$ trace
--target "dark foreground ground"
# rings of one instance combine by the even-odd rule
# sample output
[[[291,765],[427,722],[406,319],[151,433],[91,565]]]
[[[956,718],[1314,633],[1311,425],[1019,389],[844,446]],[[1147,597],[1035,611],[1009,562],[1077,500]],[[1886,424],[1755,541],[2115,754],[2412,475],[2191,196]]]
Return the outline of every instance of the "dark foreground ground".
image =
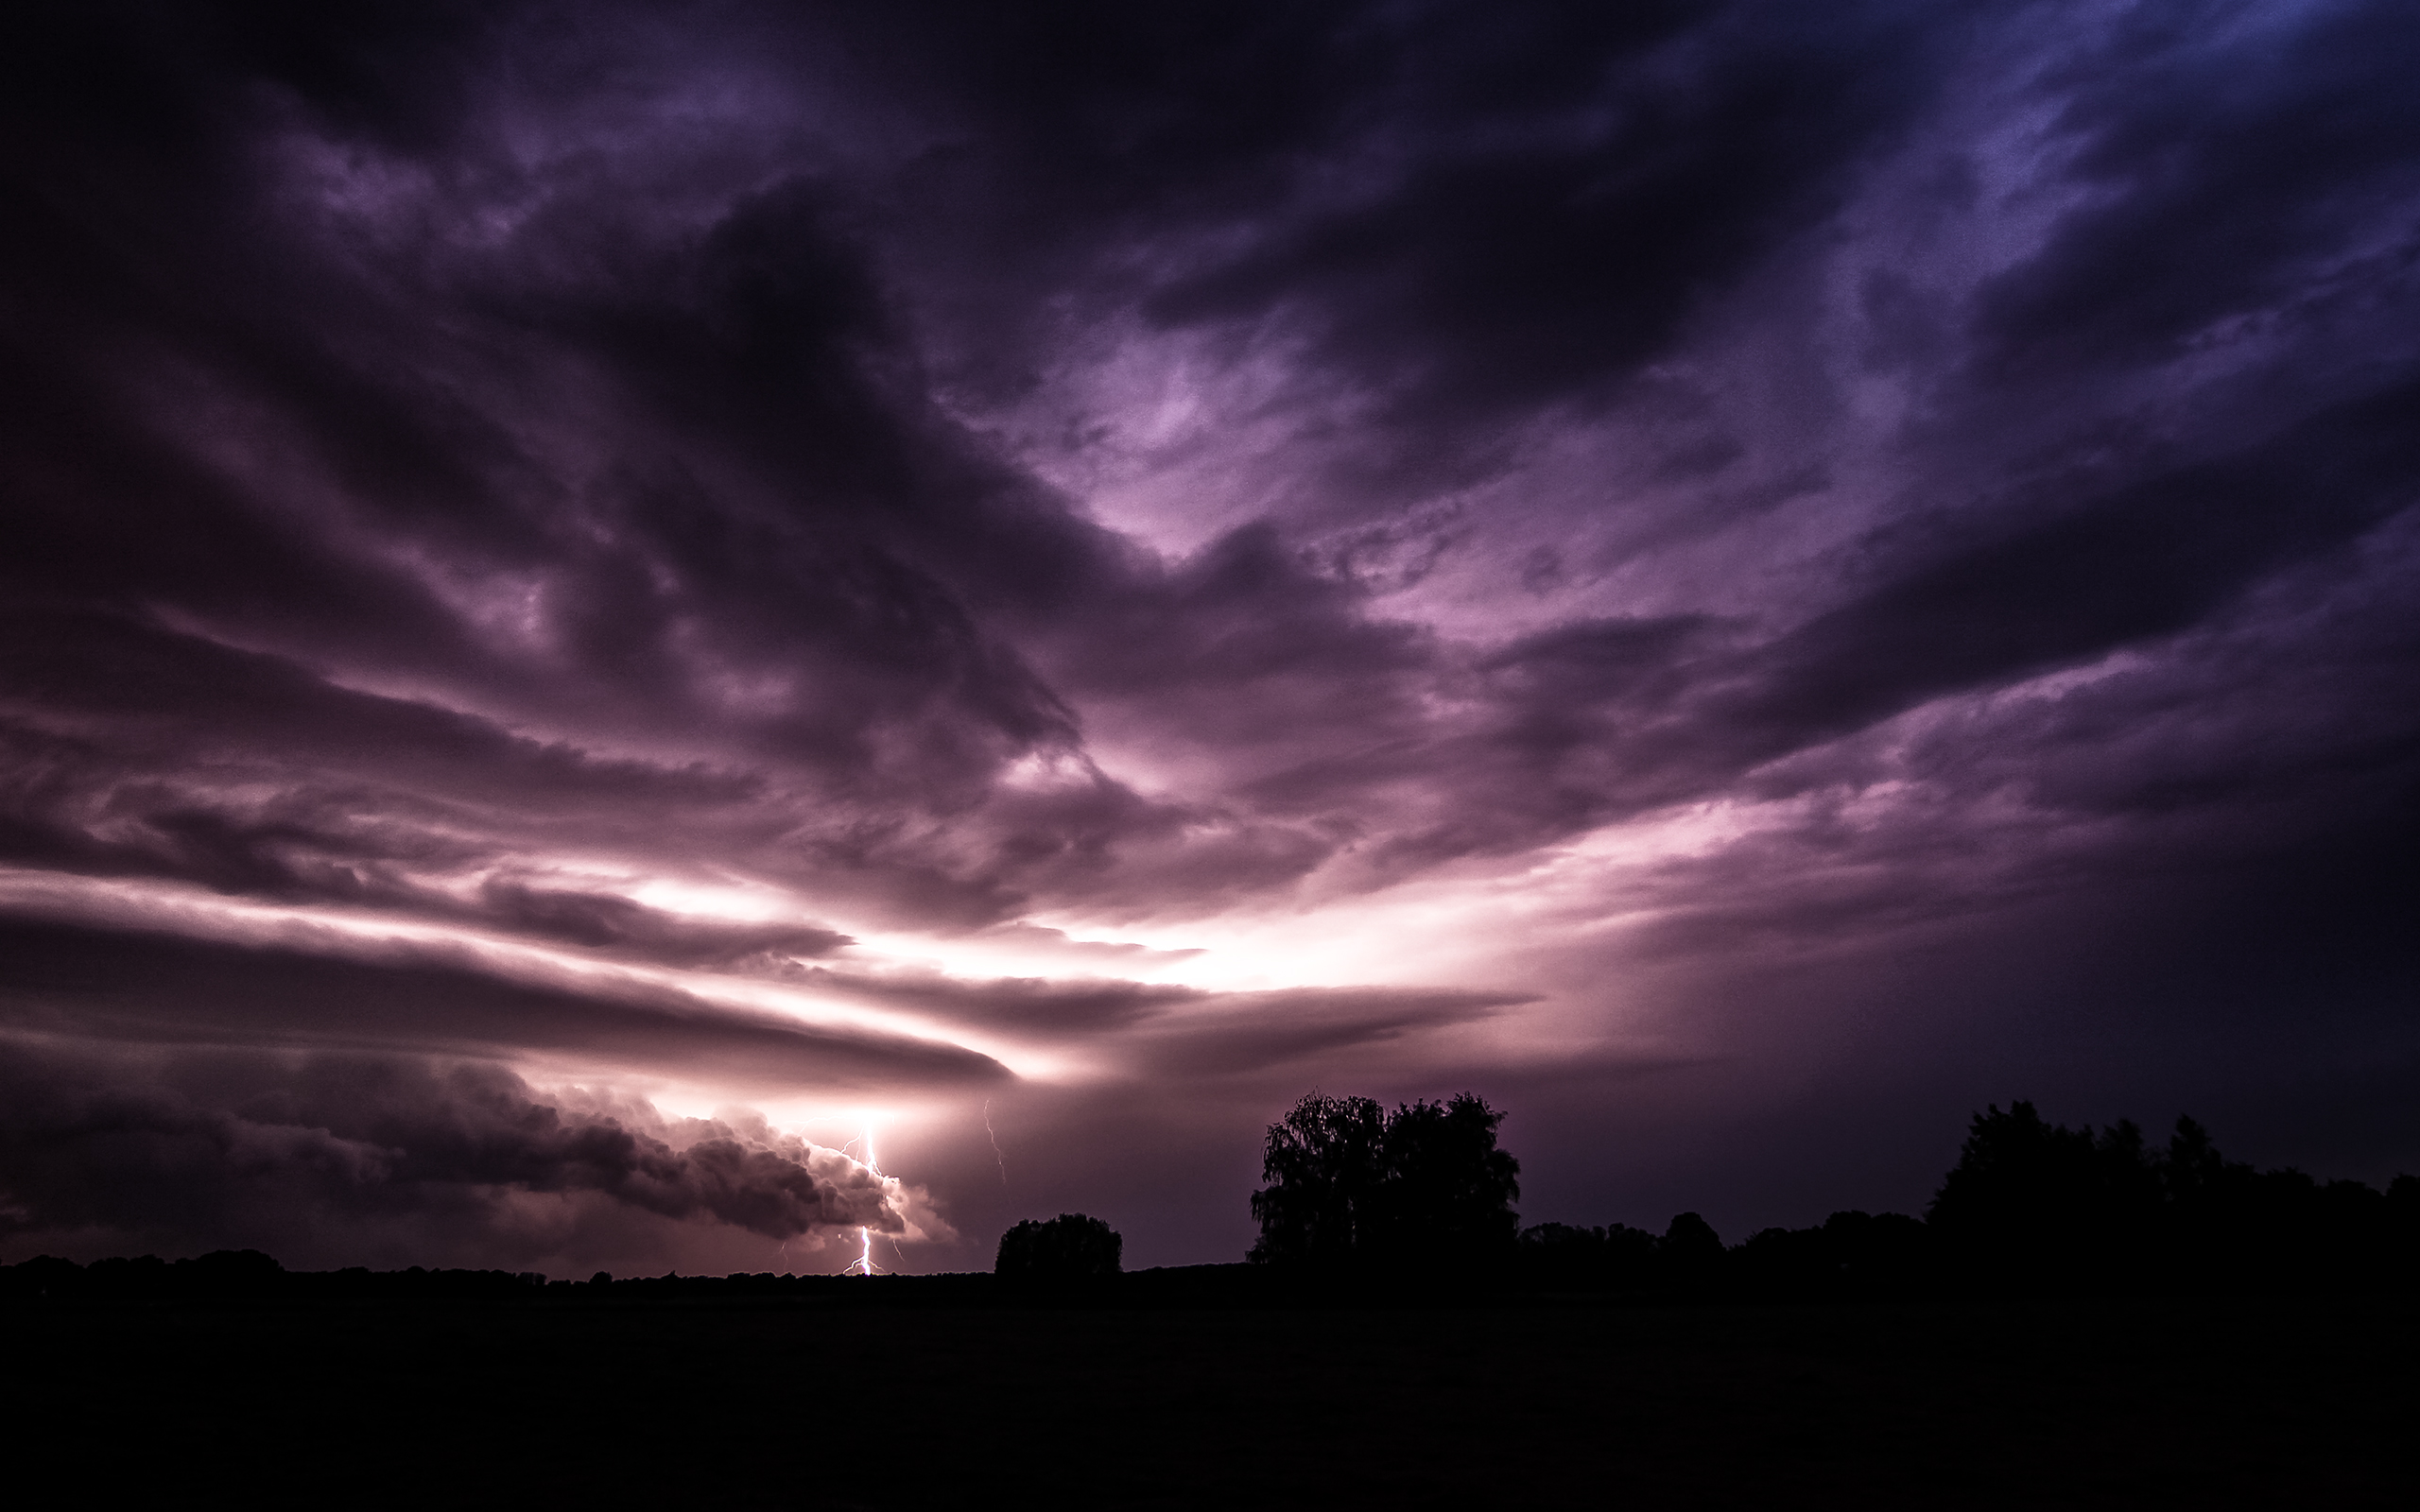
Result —
[[[1787,1308],[1530,1305],[1489,1310],[1115,1311],[852,1306],[789,1302],[35,1304],[0,1310],[7,1436],[16,1486],[57,1485],[49,1504],[120,1505],[134,1498],[309,1506],[1112,1507],[1824,1506],[1892,1507],[2405,1506],[2420,1504],[2420,1301],[2215,1300]]]

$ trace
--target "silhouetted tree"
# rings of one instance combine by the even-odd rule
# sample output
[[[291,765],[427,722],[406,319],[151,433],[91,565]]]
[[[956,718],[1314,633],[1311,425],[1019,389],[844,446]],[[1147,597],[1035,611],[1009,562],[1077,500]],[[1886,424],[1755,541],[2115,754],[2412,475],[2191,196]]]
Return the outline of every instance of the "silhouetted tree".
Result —
[[[1927,1226],[1942,1239],[1957,1275],[1998,1288],[2031,1291],[2344,1290],[2410,1285],[2420,1248],[2420,1208],[2392,1194],[2419,1188],[2391,1187],[2386,1194],[2359,1181],[2322,1181],[2293,1169],[2263,1171],[2221,1158],[2205,1129],[2181,1117],[2164,1149],[2152,1149],[2128,1121],[2100,1131],[2048,1125],[2027,1103],[2016,1103],[2005,1114],[1996,1106],[1977,1116],[1958,1161],[1933,1200]]]
[[[1268,1185],[1252,1195],[1252,1211],[1262,1231],[1249,1257],[1256,1262],[1310,1270],[1427,1270],[1496,1264],[1512,1259],[1517,1231],[1518,1162],[1496,1145],[1495,1132],[1504,1116],[1469,1092],[1437,1103],[1407,1103],[1389,1114],[1369,1098],[1329,1098],[1314,1091],[1268,1129],[1263,1174]]]
[[[1789,1299],[1826,1299],[1902,1297],[1925,1291],[1931,1235],[1921,1222],[1903,1214],[1848,1211],[1832,1213],[1819,1228],[1760,1230],[1726,1256],[1726,1282],[1747,1296]]]
[[[1379,1250],[1396,1263],[1483,1266],[1509,1259],[1517,1232],[1518,1162],[1496,1145],[1496,1130],[1504,1116],[1474,1094],[1462,1093],[1442,1103],[1417,1102],[1399,1107],[1386,1122],[1383,1139],[1384,1173],[1377,1202]]]
[[[1726,1250],[1716,1230],[1699,1214],[1693,1211],[1674,1215],[1657,1247],[1663,1283],[1673,1290],[1690,1293],[1705,1292],[1719,1282]]]
[[[1900,1296],[1925,1288],[1931,1263],[1933,1236],[1921,1221],[1903,1213],[1869,1214],[1859,1210],[1831,1213],[1823,1228],[1830,1263],[1841,1294],[1862,1297]]]
[[[2180,1116],[2159,1164],[2159,1174],[2165,1194],[2171,1203],[2187,1204],[2219,1196],[2232,1180],[2236,1172],[2249,1172],[2250,1166],[2232,1166],[2220,1156],[2207,1131],[2192,1118]]]
[[[1375,1210],[1385,1171],[1384,1140],[1386,1119],[1380,1105],[1369,1098],[1333,1098],[1313,1091],[1267,1129],[1262,1175],[1268,1185],[1251,1194],[1251,1210],[1261,1234],[1249,1255],[1252,1261],[1295,1267],[1347,1268],[1371,1249],[1379,1223]]]
[[[88,1285],[98,1294],[119,1297],[137,1297],[157,1296],[168,1291],[172,1272],[168,1263],[155,1254],[130,1258],[107,1258],[95,1261],[86,1269]]]
[[[171,1286],[182,1294],[212,1298],[268,1296],[278,1290],[285,1276],[283,1266],[270,1256],[253,1249],[215,1251],[174,1263],[168,1272]]]
[[[1083,1214],[1063,1213],[1049,1221],[1025,1220],[1004,1232],[996,1253],[994,1275],[1012,1280],[1062,1282],[1083,1280],[1116,1275],[1121,1271],[1122,1238],[1103,1221]]]
[[[1605,1228],[1549,1222],[1522,1229],[1517,1236],[1517,1249],[1523,1276],[1532,1285],[1552,1290],[1598,1289],[1605,1285],[1606,1254]]]
[[[1970,1274],[2037,1290],[2107,1289],[2140,1272],[2162,1219],[2164,1182],[2136,1126],[2124,1120],[2097,1135],[2088,1125],[2075,1130],[2044,1122],[2031,1103],[2017,1102],[2005,1114],[1995,1105],[1975,1117],[1957,1165],[1948,1173],[1928,1210],[1928,1221]]]

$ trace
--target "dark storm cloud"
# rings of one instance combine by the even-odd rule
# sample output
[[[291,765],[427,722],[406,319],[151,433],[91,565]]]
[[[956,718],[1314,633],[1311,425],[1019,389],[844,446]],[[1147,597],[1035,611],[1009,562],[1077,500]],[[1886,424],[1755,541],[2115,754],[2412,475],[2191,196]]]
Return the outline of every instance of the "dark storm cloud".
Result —
[[[1004,221],[994,263],[1084,270],[1139,295],[1154,321],[1187,326],[1284,314],[1340,372],[1388,395],[1398,418],[1452,429],[1502,408],[1561,402],[1662,352],[1697,303],[1837,203],[1842,175],[1901,130],[1940,83],[1932,64],[1966,32],[1904,6],[1799,7],[1677,0],[1615,8],[1321,5],[1288,7],[1062,5],[1001,15],[981,7],[925,7],[911,78],[937,79],[970,135],[928,171]],[[1433,459],[1415,437],[1394,441]]]
[[[505,1237],[516,1198],[593,1194],[633,1214],[734,1227],[778,1241],[846,1226],[898,1232],[906,1226],[878,1177],[843,1159],[707,1120],[676,1130],[647,1115],[546,1103],[518,1077],[493,1065],[354,1057],[294,1059],[192,1053],[164,1059],[63,1054],[16,1041],[0,1042],[0,1220],[13,1234],[54,1237],[102,1232],[121,1242],[185,1248],[275,1241],[321,1247],[345,1228],[422,1220],[436,1228]]]
[[[1227,1089],[1430,1054],[1478,1020],[1601,1012],[1634,959],[1726,1044],[1674,1041],[1674,1065],[1750,1065],[1768,1029],[1735,1025],[1722,984],[1938,929],[1980,963],[2026,954],[1977,923],[2187,872],[2282,876],[2358,830],[2411,833],[2413,504],[2420,496],[2418,27],[2392,6],[1667,3],[1627,6],[924,4],[886,7],[18,6],[0,30],[0,823],[9,1023],[65,1040],[564,1059],[854,1095],[992,1086],[1000,1063],[968,1049],[737,1012],[614,971],[934,1023],[1130,1074]],[[1307,988],[1288,958],[1250,963],[1262,993],[1181,986],[1196,920],[1270,922],[1427,885],[1418,946],[1465,945],[1437,985]],[[1466,946],[1437,898],[1566,886],[1565,844],[1696,815],[1707,832]],[[235,1113],[125,1060],[174,1125],[232,1150]],[[2273,888],[2210,884],[2198,907],[2242,921]],[[607,1176],[524,1187],[648,1206]],[[924,965],[916,942],[1040,961]],[[2347,948],[2389,981],[2394,947],[2374,927]],[[27,1087],[91,1076],[37,1057],[11,1073]]]
[[[820,853],[887,873],[897,906],[997,919],[1042,891],[1086,898],[1115,887],[1120,855],[1158,892],[1282,884],[1371,835],[1373,805],[1400,806],[1413,833],[1381,842],[1397,858],[1527,845],[1720,787],[1737,770],[1935,696],[2091,655],[2187,620],[2330,528],[2290,516],[2282,480],[2145,483],[2011,540],[1938,543],[1939,560],[1743,656],[1689,662],[1734,696],[1579,686],[1568,668],[1582,625],[1480,654],[1477,669],[1512,697],[1501,719],[1438,718],[1434,697],[1467,660],[1296,551],[1272,523],[1235,533],[1172,571],[1150,567],[984,457],[930,408],[882,275],[882,217],[846,175],[786,173],[718,202],[700,228],[666,232],[575,178],[493,251],[406,232],[404,276],[338,309],[350,274],[302,227],[281,243],[248,221],[199,240],[308,270],[305,284],[193,280],[199,263],[164,265],[148,298],[211,313],[142,322],[276,409],[382,532],[489,574],[544,571],[544,651],[516,656],[381,551],[329,534],[314,562],[243,544],[264,507],[118,401],[149,473],[116,477],[117,496],[171,495],[223,545],[126,557],[112,510],[57,504],[25,563],[52,594],[81,581],[237,622],[295,656],[410,668],[579,730],[707,730],[735,769],[799,770],[873,820],[829,822]],[[1253,250],[1150,297],[1163,318],[1240,320],[1283,301],[1326,333],[1323,359],[1465,420],[1560,400],[1668,349],[1684,314],[1819,218],[1935,89],[1950,39],[1887,7],[1811,26],[1759,8],[1669,8],[1618,22],[1538,18],[1485,28],[1454,11],[1306,13],[1275,43],[1259,19],[1062,13],[992,38],[993,20],[953,13],[915,77],[971,110],[1008,112],[983,153],[1065,145],[1054,239],[1133,234],[1146,194],[1165,231],[1240,215]],[[423,162],[497,163],[474,128],[486,26],[384,19],[230,24],[196,60],[144,63],[233,146],[280,120],[262,100],[286,91],[320,130]],[[218,723],[324,776],[349,742],[383,771],[461,796],[493,780],[505,735],[451,711],[309,689],[310,674],[186,637],[183,667],[150,674],[141,628],[69,625],[75,666],[27,662],[52,687],[107,688],[196,731]],[[1136,802],[1108,782],[1049,803],[1000,799],[950,843],[908,840],[895,816],[919,806],[969,818],[1001,763],[1080,739],[1066,705],[979,616],[1003,614],[1102,722],[1214,753],[1233,799],[1222,807]],[[528,382],[532,352],[570,356],[636,405],[614,469],[576,498],[511,407],[483,410],[468,394]],[[272,852],[309,848],[306,819],[231,816],[188,794],[160,816],[157,849],[235,888],[295,888]],[[89,415],[25,438],[34,458],[103,421],[111,379],[64,340],[27,358],[86,371]],[[1391,166],[1327,206],[1301,199],[1298,176],[1365,146]],[[93,305],[134,305],[136,251],[126,242],[85,257]],[[482,342],[439,355],[410,327],[424,304],[487,327]],[[2173,553],[2200,507],[2230,512],[2222,539]],[[102,464],[71,457],[32,472],[80,491]],[[2374,499],[2404,464],[2385,455],[2346,486]],[[2358,401],[2337,431],[2356,438],[2398,400]],[[1253,83],[1236,60],[1276,48],[1282,75]],[[1212,109],[1241,90],[1268,108],[1241,125]],[[453,128],[403,107],[461,94]],[[266,581],[225,575],[216,554],[269,563]],[[2351,499],[2330,507],[2341,534],[2377,512]],[[2268,469],[2278,474],[2328,443],[2310,434]],[[2107,173],[2123,132],[2108,127],[2091,171]],[[554,745],[554,766],[596,767],[576,746]],[[212,214],[256,191],[225,180]]]
[[[612,182],[542,210],[526,236],[485,256],[424,223],[350,225],[346,153],[402,152],[407,178],[434,153],[494,149],[394,119],[384,75],[354,76],[355,60],[388,59],[398,22],[299,16],[200,33],[195,57],[135,26],[127,50],[164,46],[127,80],[97,39],[37,50],[96,69],[101,97],[159,94],[154,140],[120,145],[164,179],[160,160],[218,152],[198,182],[144,183],[63,170],[31,140],[15,152],[35,234],[9,282],[55,295],[21,305],[7,358],[28,400],[9,440],[22,486],[14,576],[24,595],[181,610],[323,663],[361,659],[571,718],[584,710],[628,726],[705,717],[765,753],[856,778],[880,767],[903,789],[961,785],[1002,753],[1065,737],[1065,716],[931,575],[956,550],[1037,554],[988,508],[1001,480],[935,454],[955,451],[886,372],[900,357],[856,255],[803,180],[736,196],[700,235],[633,224]],[[655,427],[626,438],[609,475],[575,498],[553,459],[530,453],[532,360],[552,352],[603,369],[654,412]],[[516,663],[414,560],[466,576],[542,573],[550,664]],[[333,205],[275,181],[277,144],[316,129],[336,133]],[[424,314],[450,304],[483,335],[432,352]],[[255,455],[232,477],[225,450],[292,450],[266,478]],[[220,409],[233,435],[194,435],[194,408]],[[289,30],[300,39],[260,59],[242,39]],[[351,84],[373,96],[362,112],[327,103]],[[310,109],[298,120],[276,107],[290,87]],[[623,249],[589,259],[575,250],[601,237]],[[443,68],[458,49],[440,48],[414,71]],[[735,464],[747,481],[699,475]]]
[[[2390,371],[2307,420],[2273,409],[2227,435],[2190,436],[2183,461],[2146,442],[2099,470],[2135,480],[2031,482],[2031,516],[1943,510],[1930,532],[1897,525],[1870,541],[1838,607],[1764,644],[1744,626],[1621,688],[1581,686],[1564,666],[1577,639],[1664,633],[1657,626],[1579,625],[1487,654],[1480,663],[1511,706],[1475,730],[1434,721],[1428,699],[1458,661],[1289,551],[1266,526],[1219,541],[1175,587],[1189,612],[1102,638],[1053,666],[1156,730],[1229,752],[1239,799],[1280,812],[1322,812],[1335,821],[1297,865],[1322,861],[1374,804],[1409,829],[1385,853],[1424,859],[1551,839],[1617,816],[1720,792],[1744,770],[1940,697],[2083,662],[2184,628],[2267,576],[2355,537],[2405,502],[2415,469],[2394,419],[2410,401]],[[1187,134],[1154,188],[1163,227],[1225,215],[1252,250],[1150,297],[1162,319],[1251,319],[1282,304],[1321,336],[1314,354],[1456,422],[1562,400],[1668,352],[1694,300],[1714,297],[1835,209],[1852,175],[1905,144],[1896,132],[1935,98],[1944,66],[1975,32],[1928,28],[1904,8],[1798,22],[1736,8],[1665,15],[1616,37],[1536,39],[1517,21],[1447,47],[1451,16],[1337,26],[1285,55],[1288,69],[1333,70],[1322,108],[1289,116],[1294,135]],[[1963,403],[1987,405],[2015,375],[1994,330],[2066,331],[2061,318],[2008,318],[2024,285],[2091,255],[2115,272],[2148,228],[2164,249],[2230,245],[2218,223],[2253,225],[2267,196],[2277,221],[2318,229],[2210,266],[2284,287],[2387,198],[2402,110],[2380,95],[2375,134],[2324,105],[2330,83],[2382,77],[2352,67],[2348,28],[2406,26],[2326,16],[2286,55],[2319,59],[2306,74],[2263,53],[2263,86],[2223,130],[2268,133],[2311,148],[2299,175],[2267,175],[2285,148],[2246,155],[2183,133],[2172,106],[2266,43],[2239,38],[2198,59],[2181,38],[2118,28],[2104,77],[2053,71],[2036,83],[2076,91],[2057,129],[2092,143],[2070,168],[2075,185],[2153,184],[2067,215],[2046,250],[1985,290]],[[1398,146],[1369,180],[1332,180],[1347,208],[1293,198],[1288,176],[1350,140]],[[1051,107],[1072,116],[1113,93],[1080,52]],[[1223,87],[1216,62],[1175,66],[1163,100]],[[1141,127],[1067,146],[1079,158],[1160,139]],[[1512,130],[1607,101],[1593,129]],[[1172,108],[1155,122],[1171,134],[1234,116]],[[1478,83],[1511,57],[1536,75],[1517,89]],[[1253,629],[1218,634],[1222,603],[1249,610]],[[1111,23],[1094,44],[1120,57],[1136,40]],[[2098,357],[2078,352],[2058,383],[2073,384]],[[2283,433],[2246,451],[2242,437],[2285,421]],[[2358,151],[2323,150],[2347,129],[2364,133]],[[1425,826],[1427,794],[1454,816]]]
[[[1841,175],[1903,124],[1939,83],[1922,65],[1935,42],[1910,7],[1668,6],[1540,9],[1511,19],[1445,7],[1367,19],[1385,65],[1382,178],[1345,184],[1333,204],[1312,200],[1239,257],[1183,278],[1151,299],[1156,318],[1180,324],[1289,310],[1316,328],[1322,355],[1385,391],[1414,422],[1460,423],[1502,408],[1564,401],[1666,351],[1696,303],[1836,204]]]
[[[2113,494],[2081,501],[2060,516],[2002,540],[1973,541],[1773,643],[1767,709],[1844,730],[1941,692],[1978,687],[2099,656],[2113,648],[2194,625],[2251,584],[2314,554],[2343,544],[2411,504],[2420,476],[2420,384],[2406,384],[2323,412],[2253,449],[2151,478]]]
[[[1391,766],[1452,783],[1455,816],[1436,829],[1401,834],[1394,852],[1426,858],[1550,841],[1615,818],[1730,792],[1752,769],[1874,726],[1938,697],[1984,691],[2175,636],[2236,603],[2256,584],[2345,547],[2411,503],[2420,481],[2420,387],[2400,387],[2325,411],[2254,447],[2066,505],[2056,516],[2000,534],[1922,526],[1897,528],[1863,543],[1873,586],[1788,633],[1760,642],[1706,616],[1574,623],[1508,644],[1478,664],[1492,696],[1482,731],[1420,748],[1293,769],[1261,790],[1314,790],[1333,801],[1338,782],[1365,783]],[[2360,696],[2347,666],[2345,695]]]
[[[2206,3],[2144,9],[2100,46],[2070,62],[2073,91],[2059,125],[2082,143],[2072,173],[2099,203],[2068,215],[2042,253],[1996,282],[1980,310],[1979,362],[2063,369],[2169,357],[2228,318],[2298,323],[2375,305],[2378,272],[2401,277],[2409,299],[2412,197],[2420,190],[2420,105],[2400,83],[2420,61],[2420,34],[2394,8],[2355,5],[2288,9]],[[2375,240],[2384,212],[2389,239]]]
[[[12,652],[0,693],[29,726],[37,721],[69,739],[86,734],[125,751],[128,768],[149,759],[199,768],[248,759],[358,779],[431,780],[471,800],[571,806],[632,800],[730,799],[745,796],[754,782],[747,776],[688,766],[667,770],[638,762],[599,761],[574,747],[518,738],[491,720],[406,698],[382,696],[339,686],[289,658],[244,650],[126,615],[36,610],[10,614],[6,623]]]
[[[493,873],[466,897],[430,887],[421,874],[505,863],[538,833],[612,829],[615,813],[725,813],[755,797],[760,782],[740,772],[596,758],[568,746],[516,737],[485,719],[334,686],[295,663],[114,616],[26,613],[5,618],[13,654],[0,670],[0,745],[12,758],[0,799],[0,859],[91,875],[174,879],[259,900],[369,907],[473,924],[682,965],[725,961],[770,950],[815,955],[845,942],[844,935],[810,926],[687,920],[630,901]],[[463,834],[459,819],[485,807],[485,835]]]

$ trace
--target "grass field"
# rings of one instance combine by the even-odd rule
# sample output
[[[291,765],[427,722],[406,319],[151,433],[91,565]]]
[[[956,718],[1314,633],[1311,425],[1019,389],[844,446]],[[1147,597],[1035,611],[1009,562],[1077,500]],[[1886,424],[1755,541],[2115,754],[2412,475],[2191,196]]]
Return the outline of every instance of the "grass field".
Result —
[[[1345,1507],[1521,1505],[1964,1507],[2343,1506],[2414,1505],[2413,1444],[2420,1441],[2420,1302],[2396,1299],[1801,1308],[1620,1308],[1539,1305],[1497,1310],[1127,1311],[697,1305],[26,1306],[0,1312],[11,1456],[21,1486],[55,1465],[72,1489],[50,1505],[193,1497],[330,1507],[483,1505]]]

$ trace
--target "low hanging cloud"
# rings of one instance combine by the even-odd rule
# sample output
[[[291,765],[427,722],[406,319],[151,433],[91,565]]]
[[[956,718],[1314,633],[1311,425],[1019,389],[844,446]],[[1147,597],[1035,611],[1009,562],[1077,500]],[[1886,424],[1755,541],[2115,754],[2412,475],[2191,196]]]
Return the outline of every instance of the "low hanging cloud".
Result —
[[[1322,1051],[1377,1043],[1484,1017],[1535,1001],[1533,993],[1416,988],[1342,988],[1219,991],[1186,986],[1115,979],[955,978],[932,972],[861,975],[810,966],[785,974],[821,994],[912,1007],[945,1022],[1000,1030],[1035,1042],[1089,1045],[1103,1061],[1152,1073],[1222,1077],[1298,1063]]]
[[[756,924],[685,919],[618,895],[534,886],[491,877],[480,888],[479,901],[488,916],[502,925],[546,938],[682,967],[718,967],[752,957],[774,955],[790,958],[823,955],[850,942],[850,936],[816,926],[778,922]]]
[[[350,1227],[439,1220],[451,1230],[509,1229],[515,1203],[529,1197],[596,1196],[617,1208],[689,1225],[725,1225],[776,1242],[846,1228],[908,1235],[911,1194],[842,1154],[771,1132],[760,1119],[666,1120],[642,1103],[579,1095],[548,1099],[494,1063],[358,1056],[263,1057],[253,1053],[93,1054],[12,1039],[0,1042],[0,1224],[13,1243],[141,1243],[178,1251],[281,1240],[325,1250]]]
[[[868,1027],[832,1026],[714,1003],[659,985],[508,971],[458,949],[320,937],[308,944],[235,941],[46,920],[0,920],[0,944],[11,965],[0,990],[0,1026],[131,1043],[313,1048],[353,1047],[502,1057],[543,1054],[597,1065],[716,1080],[759,1091],[831,1093],[977,1087],[1006,1077],[998,1062],[969,1048]]]

